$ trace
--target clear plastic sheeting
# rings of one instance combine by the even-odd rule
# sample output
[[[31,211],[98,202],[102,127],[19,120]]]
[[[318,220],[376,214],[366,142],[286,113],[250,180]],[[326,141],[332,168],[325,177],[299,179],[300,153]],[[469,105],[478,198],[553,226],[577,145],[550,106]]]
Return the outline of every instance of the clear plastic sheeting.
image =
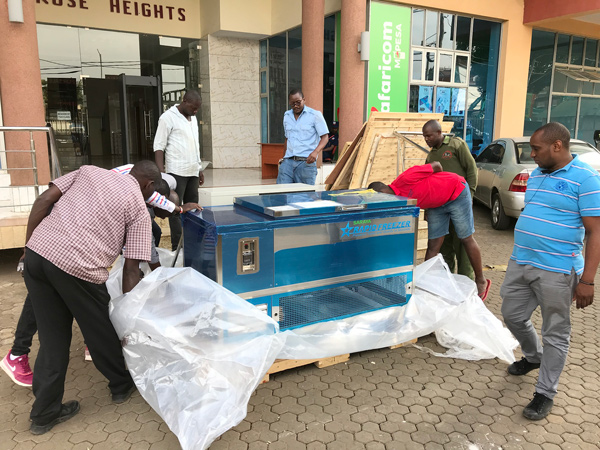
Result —
[[[315,359],[391,346],[435,332],[441,344],[449,349],[443,356],[468,359],[499,358],[510,363],[514,361],[513,350],[518,343],[477,296],[474,283],[468,278],[451,275],[440,255],[414,269],[415,290],[409,302],[401,307],[392,307],[347,318],[280,332],[277,323],[251,304],[190,268],[180,269],[159,268],[145,277],[129,294],[112,299],[110,311],[111,319],[120,338],[124,340],[124,354],[129,369],[142,395],[178,437],[183,449],[205,449],[217,437],[245,418],[249,397],[276,359]],[[120,270],[116,264],[113,273]]]
[[[440,255],[414,268],[415,289],[409,303],[400,307],[392,307],[339,320],[320,323],[282,332],[287,339],[279,359],[303,359],[327,357],[396,345],[435,332],[439,335],[441,345],[450,349],[445,356],[471,360],[486,359],[497,357],[509,363],[514,361],[513,351],[518,344],[499,319],[492,314],[478,296],[475,283],[466,277],[451,274]]]
[[[106,283],[108,292],[111,298],[115,298],[122,295],[122,274],[124,262],[123,258],[119,256],[113,265]],[[161,265],[163,267],[169,268],[173,266],[173,261],[175,258],[177,252],[168,250],[163,248],[157,248]],[[140,265],[140,270],[146,275],[150,274],[151,270],[147,262],[142,262]],[[183,253],[181,250],[177,255],[177,260],[174,267],[183,267]]]
[[[134,290],[111,301],[110,316],[119,337],[124,340],[123,350],[127,365],[140,393],[177,436],[183,449],[205,449],[216,438],[243,420],[250,396],[262,379],[280,351],[284,343],[276,322],[249,303],[192,269],[170,269],[158,268],[143,279]]]

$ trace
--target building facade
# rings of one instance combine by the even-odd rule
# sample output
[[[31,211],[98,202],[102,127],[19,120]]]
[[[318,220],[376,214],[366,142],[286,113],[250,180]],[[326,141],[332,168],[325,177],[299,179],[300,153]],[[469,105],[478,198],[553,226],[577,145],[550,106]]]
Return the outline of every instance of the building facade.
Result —
[[[464,138],[475,153],[495,138],[528,134],[550,119],[564,123],[576,137],[593,142],[593,132],[600,124],[595,114],[600,107],[600,0],[564,2],[525,0],[498,3],[475,0],[415,0],[411,2],[364,0],[183,0],[38,0],[23,3],[23,22],[11,20],[6,1],[0,7],[0,26],[9,30],[0,43],[0,123],[17,126],[51,124],[56,132],[60,163],[64,172],[88,163],[108,167],[152,157],[152,144],[159,114],[178,102],[186,88],[199,90],[204,101],[199,114],[202,159],[212,161],[214,168],[260,167],[260,142],[283,142],[282,120],[290,88],[303,88],[308,105],[323,111],[327,122],[340,121],[340,142],[351,140],[372,110],[399,112],[441,112],[454,123],[453,132]],[[24,177],[10,171],[22,162],[9,156],[0,162],[12,174],[12,184],[28,184]],[[40,171],[48,170],[44,139],[37,137]],[[22,145],[7,133],[0,137],[0,149]]]

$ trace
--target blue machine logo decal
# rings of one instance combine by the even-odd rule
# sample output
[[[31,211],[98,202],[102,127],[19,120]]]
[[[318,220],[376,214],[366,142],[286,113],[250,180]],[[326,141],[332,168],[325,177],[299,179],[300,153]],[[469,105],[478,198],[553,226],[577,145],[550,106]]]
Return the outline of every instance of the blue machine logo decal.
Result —
[[[361,237],[370,235],[383,234],[395,232],[401,229],[409,229],[412,224],[412,220],[403,220],[385,223],[378,223],[374,224],[369,220],[361,220],[359,221],[347,222],[346,226],[340,228],[341,233],[341,238],[348,237]]]

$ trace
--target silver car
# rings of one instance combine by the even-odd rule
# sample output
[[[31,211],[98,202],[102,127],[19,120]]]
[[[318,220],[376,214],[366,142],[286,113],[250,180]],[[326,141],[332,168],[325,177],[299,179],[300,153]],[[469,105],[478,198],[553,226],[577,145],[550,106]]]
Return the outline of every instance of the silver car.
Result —
[[[478,183],[475,194],[475,199],[491,208],[491,223],[494,228],[500,230],[508,228],[511,224],[513,218],[518,218],[524,206],[524,199],[527,183],[530,173],[538,166],[530,156],[531,148],[529,142],[529,136],[509,139],[498,139],[485,148],[475,159],[478,172]],[[570,140],[570,152],[576,154],[595,169],[600,171],[600,152],[588,143],[580,140]]]

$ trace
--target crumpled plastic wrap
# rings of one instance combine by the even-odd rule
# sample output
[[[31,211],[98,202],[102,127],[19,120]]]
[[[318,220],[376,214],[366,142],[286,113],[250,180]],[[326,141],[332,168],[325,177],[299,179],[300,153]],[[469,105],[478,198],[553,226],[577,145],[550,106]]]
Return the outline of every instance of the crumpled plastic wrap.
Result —
[[[180,269],[158,268],[144,278],[134,290],[111,301],[110,316],[119,337],[126,340],[123,347],[126,363],[140,393],[177,436],[183,449],[206,449],[213,440],[244,419],[249,398],[280,352],[284,342],[276,322],[244,300],[190,268]]]
[[[162,418],[179,439],[183,449],[205,449],[220,435],[240,422],[245,416],[249,397],[276,359],[314,359],[390,346],[435,332],[442,345],[450,349],[447,353],[440,355],[466,359],[499,358],[510,363],[514,361],[513,350],[518,343],[477,296],[474,283],[466,278],[450,274],[440,255],[414,268],[415,289],[411,300],[405,306],[388,308],[347,318],[280,332],[276,322],[248,302],[190,268],[180,269],[159,268],[145,277],[133,291],[126,295],[112,298],[110,316],[120,338],[125,340],[124,353],[127,364],[141,394]],[[122,266],[116,263],[111,275],[113,288]]]

